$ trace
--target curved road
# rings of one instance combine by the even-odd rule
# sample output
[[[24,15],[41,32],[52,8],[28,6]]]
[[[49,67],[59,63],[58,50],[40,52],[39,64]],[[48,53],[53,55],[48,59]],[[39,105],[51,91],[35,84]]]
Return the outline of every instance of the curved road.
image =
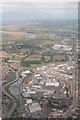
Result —
[[[13,104],[12,109],[11,107],[10,112],[9,110],[6,117],[9,118],[10,118],[12,114],[16,107],[16,101],[14,97],[12,96],[10,96],[12,95],[7,92],[6,91],[5,89],[6,87],[14,82],[16,82],[18,79],[18,72],[16,72],[16,80],[15,80],[11,82],[6,85],[4,85],[2,89],[3,93],[7,96],[12,100]]]
[[[45,52],[48,52],[49,50],[50,49],[46,47],[42,47],[42,48],[46,48],[47,49],[41,52],[38,52],[41,54]]]

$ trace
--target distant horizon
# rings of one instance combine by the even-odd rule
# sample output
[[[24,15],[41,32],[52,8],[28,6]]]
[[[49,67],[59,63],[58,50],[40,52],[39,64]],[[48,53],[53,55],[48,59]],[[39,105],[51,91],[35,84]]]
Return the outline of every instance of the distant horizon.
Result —
[[[18,23],[20,22],[15,22],[15,21],[12,23],[13,22],[9,23],[11,22],[7,23],[9,22],[3,23],[2,21],[2,25],[46,25],[44,24],[51,25],[49,24],[54,25],[67,25],[65,24],[70,25],[71,25],[75,24],[73,25],[77,24],[78,24],[78,23],[77,19],[70,19],[64,20],[66,19],[59,20],[55,19],[57,20],[47,20],[49,19],[45,20],[40,20],[42,19],[38,20],[32,20],[27,22],[26,20],[23,24],[23,22]]]
[[[77,3],[69,3],[71,4],[67,3],[36,3],[38,2],[34,3],[24,3],[23,1],[23,4],[17,3],[13,4],[15,3],[11,4],[13,3],[6,3],[2,5],[2,24],[30,24],[35,23],[36,25],[36,22],[43,21],[47,21],[45,20],[52,21],[55,22],[53,21],[64,20],[66,21],[69,20],[67,21],[72,20],[77,20],[78,18],[78,8]]]

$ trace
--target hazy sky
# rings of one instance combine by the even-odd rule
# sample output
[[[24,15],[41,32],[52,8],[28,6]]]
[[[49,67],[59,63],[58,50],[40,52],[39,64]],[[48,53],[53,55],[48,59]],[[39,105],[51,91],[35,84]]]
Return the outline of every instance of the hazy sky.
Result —
[[[0,1],[5,2],[78,2],[80,0],[0,0]]]
[[[50,19],[48,20],[68,19],[75,19],[77,18],[78,10],[78,3],[76,2],[12,2],[14,3],[8,2],[6,2],[2,4],[2,18],[3,24],[6,23],[24,23],[25,21],[25,23],[35,20],[33,21],[38,20],[46,20]]]

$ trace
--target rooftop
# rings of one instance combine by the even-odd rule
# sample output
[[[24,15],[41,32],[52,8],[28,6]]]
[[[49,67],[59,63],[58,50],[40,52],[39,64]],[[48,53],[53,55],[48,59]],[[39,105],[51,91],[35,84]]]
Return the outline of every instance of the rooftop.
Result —
[[[28,70],[23,72],[21,73],[23,74],[30,74],[30,71]]]
[[[29,105],[30,112],[32,113],[33,112],[40,111],[41,109],[40,105],[38,103],[34,103],[31,105]]]
[[[53,86],[58,87],[59,86],[59,82],[52,82],[50,83],[46,83],[46,86]]]

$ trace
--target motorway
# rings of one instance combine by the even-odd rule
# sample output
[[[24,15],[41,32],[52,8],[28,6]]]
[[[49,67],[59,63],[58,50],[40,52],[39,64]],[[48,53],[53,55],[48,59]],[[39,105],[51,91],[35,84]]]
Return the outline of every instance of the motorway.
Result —
[[[12,100],[13,104],[13,105],[10,110],[11,111],[8,111],[7,115],[4,117],[8,118],[11,118],[11,116],[15,109],[17,105],[16,103],[16,99],[10,94],[5,90],[5,88],[18,80],[18,72],[16,72],[16,80],[10,82],[6,85],[3,86],[2,90],[4,94]]]

